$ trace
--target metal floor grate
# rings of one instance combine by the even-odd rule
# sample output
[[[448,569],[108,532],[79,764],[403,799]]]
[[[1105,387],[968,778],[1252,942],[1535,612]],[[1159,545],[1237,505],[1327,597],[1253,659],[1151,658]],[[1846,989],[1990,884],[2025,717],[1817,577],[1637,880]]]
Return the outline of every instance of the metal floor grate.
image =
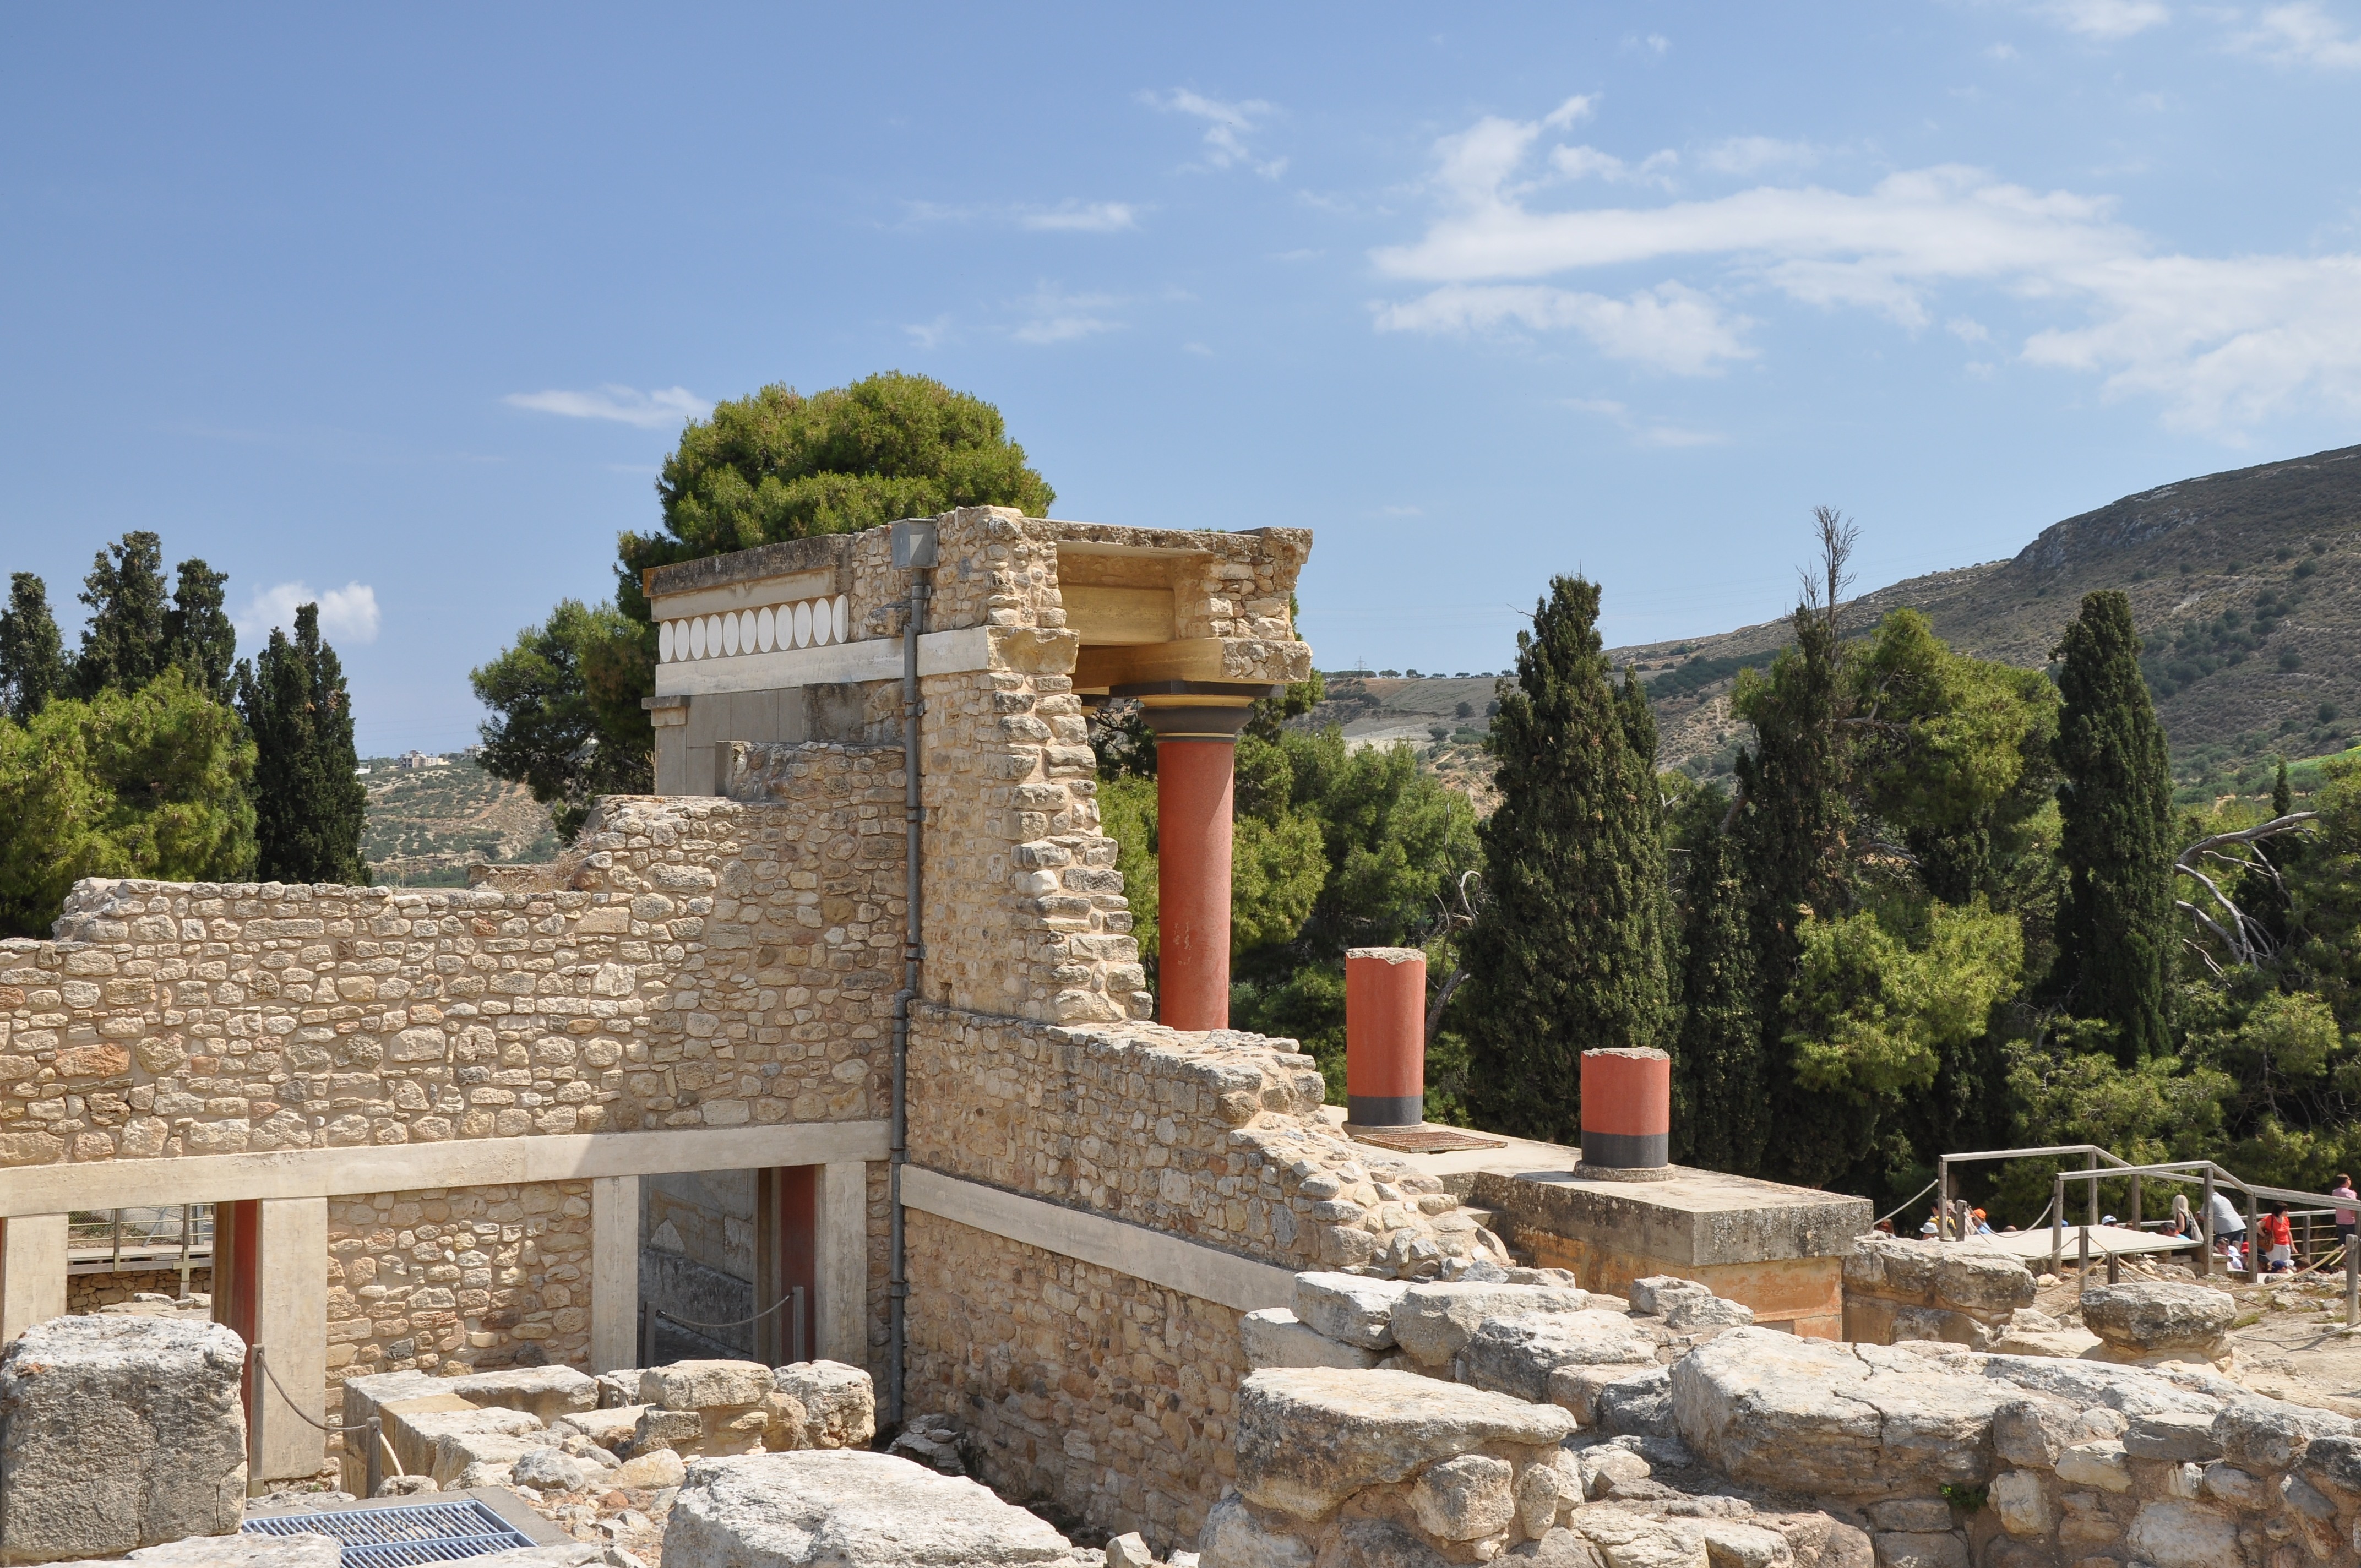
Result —
[[[1400,1127],[1357,1127],[1346,1123],[1344,1130],[1354,1139],[1400,1153],[1412,1154],[1433,1154],[1506,1146],[1503,1139],[1471,1135],[1455,1129],[1427,1124]]]
[[[245,1521],[242,1532],[278,1536],[310,1533],[328,1535],[340,1541],[342,1568],[410,1568],[413,1565],[454,1561],[537,1544],[477,1499],[257,1518]]]

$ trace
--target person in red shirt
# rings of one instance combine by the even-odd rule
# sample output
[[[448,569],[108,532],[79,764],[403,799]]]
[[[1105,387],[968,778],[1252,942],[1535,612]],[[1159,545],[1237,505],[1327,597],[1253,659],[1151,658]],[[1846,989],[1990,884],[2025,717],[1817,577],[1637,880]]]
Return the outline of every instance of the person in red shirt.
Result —
[[[2291,1227],[2283,1203],[2272,1202],[2260,1222],[2261,1245],[2267,1249],[2264,1255],[2269,1273],[2287,1272],[2293,1268]]]

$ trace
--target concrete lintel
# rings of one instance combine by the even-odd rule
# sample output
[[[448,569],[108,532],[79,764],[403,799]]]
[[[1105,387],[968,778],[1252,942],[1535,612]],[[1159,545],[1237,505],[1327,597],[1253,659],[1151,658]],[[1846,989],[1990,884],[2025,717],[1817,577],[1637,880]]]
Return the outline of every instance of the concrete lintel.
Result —
[[[1845,1255],[1869,1226],[1874,1211],[1866,1199],[1686,1168],[1675,1168],[1675,1179],[1658,1182],[1586,1180],[1568,1170],[1478,1171],[1472,1183],[1472,1201],[1498,1212],[1504,1225],[1546,1232],[1620,1253],[1694,1266]]]
[[[68,1293],[68,1213],[25,1214],[0,1221],[0,1345],[13,1340],[32,1325],[66,1314]]]
[[[1292,1305],[1295,1272],[1103,1215],[1085,1212],[907,1165],[900,1178],[904,1206],[1221,1304],[1241,1312]]]
[[[0,1186],[0,1216],[60,1214],[67,1211],[383,1192],[887,1158],[890,1125],[883,1120],[676,1130],[518,1136],[422,1144],[323,1148],[15,1168]]]
[[[903,673],[902,641],[898,637],[881,637],[826,646],[661,663],[655,667],[656,692],[659,696],[782,689],[815,685],[899,679]],[[991,627],[972,627],[920,635],[920,674],[935,676],[987,669],[992,663]]]

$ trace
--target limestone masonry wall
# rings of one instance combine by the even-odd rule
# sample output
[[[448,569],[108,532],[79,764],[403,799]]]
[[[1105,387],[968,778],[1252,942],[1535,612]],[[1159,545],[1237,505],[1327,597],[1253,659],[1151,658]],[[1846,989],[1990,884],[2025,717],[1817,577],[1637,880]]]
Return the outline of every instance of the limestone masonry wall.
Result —
[[[180,1297],[181,1279],[177,1270],[126,1270],[70,1276],[68,1283],[67,1311],[70,1316],[94,1312],[104,1307],[126,1302],[140,1293]],[[200,1266],[190,1272],[189,1289],[193,1294],[208,1294],[211,1288],[211,1268]]]

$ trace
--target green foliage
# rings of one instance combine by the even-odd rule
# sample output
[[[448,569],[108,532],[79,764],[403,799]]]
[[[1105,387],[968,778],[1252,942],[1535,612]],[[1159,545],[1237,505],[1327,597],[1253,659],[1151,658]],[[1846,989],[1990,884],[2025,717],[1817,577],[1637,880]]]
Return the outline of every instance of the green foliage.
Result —
[[[258,875],[269,882],[366,884],[369,876],[359,849],[368,808],[366,789],[357,777],[351,705],[337,655],[319,636],[317,604],[298,607],[294,639],[275,628],[254,666],[238,666],[238,704],[254,741]]]
[[[167,662],[187,670],[192,685],[219,702],[230,702],[235,691],[236,630],[225,609],[226,575],[213,570],[202,560],[192,559],[179,564],[173,602],[163,615],[163,632]]]
[[[2171,878],[2170,787],[2165,741],[2138,668],[2139,643],[2124,593],[2089,594],[2061,642],[2059,684],[2064,701],[2056,753],[2063,777],[2061,858],[2067,872],[2067,895],[2059,918],[2059,959],[2051,987],[2080,1015],[2112,1025],[2117,1059],[2124,1065],[2170,1053],[2171,1044],[2166,1007],[2176,930]]]
[[[481,726],[484,764],[494,775],[523,783],[551,812],[561,837],[571,840],[600,795],[646,793],[653,787],[653,762],[646,717],[629,696],[653,678],[653,652],[638,659],[644,628],[610,606],[589,607],[571,598],[561,602],[544,624],[523,630],[511,648],[469,676],[476,695],[495,715]]]
[[[1805,1087],[1865,1102],[1921,1092],[1933,1085],[1944,1051],[1984,1035],[1994,1006],[2017,987],[2024,956],[2017,919],[1981,905],[1958,910],[1931,905],[1923,943],[1906,944],[1874,913],[1804,922],[1802,966],[1787,1002],[1796,1079]]]
[[[21,723],[28,721],[49,699],[66,690],[68,676],[60,633],[48,604],[46,586],[37,574],[19,572],[12,575],[8,609],[0,613],[0,699],[9,716]]]
[[[170,671],[133,692],[104,688],[88,700],[53,698],[26,723],[0,718],[0,930],[17,936],[45,936],[74,880],[85,877],[144,877],[182,881],[234,881],[250,874],[255,852],[255,812],[247,790],[255,756],[234,712],[193,688],[181,672]]]
[[[1674,1056],[1675,1159],[1708,1168],[1741,1173],[1760,1169],[1770,1132],[1755,961],[1747,913],[1749,900],[1733,843],[1717,827],[1725,802],[1718,791],[1699,790],[1691,861],[1685,881],[1686,916],[1683,933],[1682,1020]]]
[[[1131,933],[1137,941],[1153,989],[1157,970],[1159,904],[1157,786],[1153,778],[1132,775],[1102,780],[1098,791],[1102,831],[1117,844],[1116,869],[1121,872],[1131,917]]]
[[[166,643],[166,594],[159,537],[152,532],[134,531],[98,554],[79,598],[91,611],[72,672],[75,695],[87,697],[107,689],[134,691],[156,676],[170,663]]]
[[[785,540],[852,531],[964,506],[1011,505],[1032,516],[1045,516],[1055,494],[1008,436],[995,407],[924,377],[888,372],[808,397],[777,383],[746,398],[719,403],[706,421],[690,421],[657,483],[669,544],[626,535],[623,555],[633,565],[720,554]]]
[[[1233,842],[1232,946],[1234,955],[1244,950],[1291,941],[1303,926],[1327,882],[1329,868],[1323,850],[1323,825],[1310,814],[1290,810],[1271,817],[1240,814],[1234,820]]]
[[[1645,704],[1617,696],[1596,628],[1599,589],[1583,579],[1559,576],[1521,637],[1516,685],[1503,685],[1491,740],[1502,803],[1479,831],[1485,852],[1487,901],[1466,939],[1469,994],[1458,1015],[1471,1045],[1473,1106],[1488,1125],[1518,1134],[1571,1143],[1579,1132],[1579,1055],[1589,1047],[1658,1045],[1669,1024],[1663,821],[1650,726],[1641,730],[1631,711]]]

